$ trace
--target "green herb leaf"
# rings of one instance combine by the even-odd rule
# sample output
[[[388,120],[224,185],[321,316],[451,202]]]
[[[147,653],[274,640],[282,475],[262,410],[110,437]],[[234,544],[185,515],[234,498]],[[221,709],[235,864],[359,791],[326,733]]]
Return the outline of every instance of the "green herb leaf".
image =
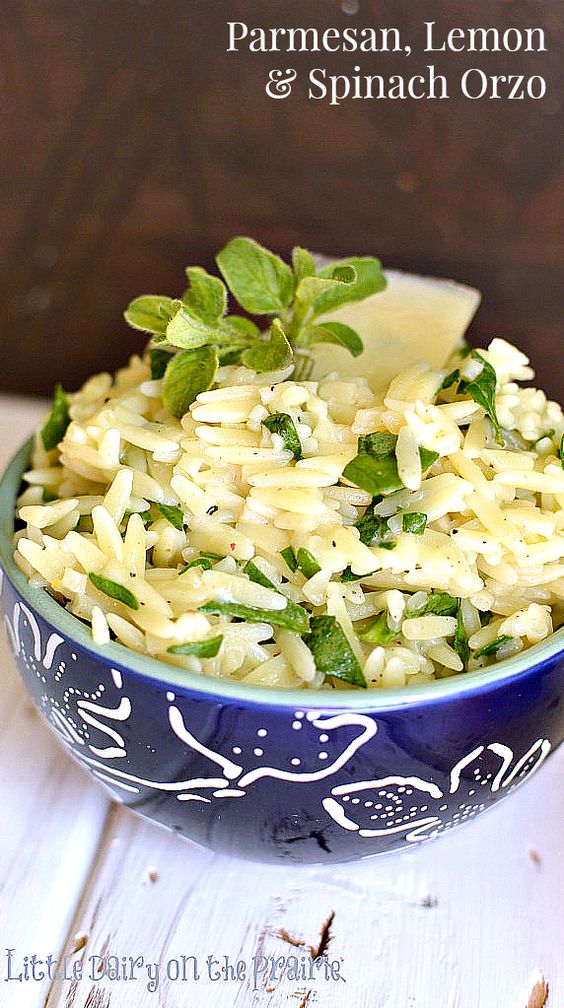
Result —
[[[166,408],[172,415],[180,419],[185,414],[200,392],[207,391],[214,383],[219,364],[217,350],[209,345],[192,351],[183,351],[173,357],[167,367],[164,378],[163,391],[163,401]]]
[[[189,350],[205,346],[216,341],[220,335],[217,321],[207,322],[190,313],[186,307],[181,307],[171,319],[166,329],[165,338],[168,345],[181,349]]]
[[[206,640],[167,647],[167,653],[185,655],[189,655],[203,659],[216,657],[219,651],[224,638],[221,634],[216,637]]]
[[[398,437],[387,432],[382,432],[378,431],[358,438],[358,452],[366,452],[376,457],[381,458],[394,454]]]
[[[42,429],[40,434],[43,446],[46,451],[50,451],[56,448],[62,440],[67,429],[70,423],[69,402],[66,394],[61,384],[57,384],[55,388],[50,413]]]
[[[298,568],[297,558],[293,549],[290,545],[281,551],[280,555],[282,556],[291,572],[294,573]]]
[[[139,603],[134,594],[126,587],[118,583],[92,572],[88,574],[89,579],[96,589],[108,596],[124,604],[134,610],[139,610]]]
[[[358,438],[358,454],[344,469],[343,476],[351,482],[372,494],[386,496],[403,488],[403,484],[399,476],[395,454],[396,437],[386,432],[377,432]],[[419,450],[423,473],[440,457],[437,452],[421,447]]]
[[[349,326],[339,322],[326,322],[321,325],[306,327],[304,334],[303,341],[305,344],[328,343],[336,344],[342,346],[350,352],[353,357],[358,357],[362,353],[364,348],[362,340],[355,331]]]
[[[284,449],[291,451],[296,461],[302,458],[302,449],[300,439],[292,419],[288,414],[282,413],[277,413],[270,416],[263,421],[263,426],[267,428],[270,433],[276,434],[283,438],[284,445]]]
[[[377,573],[377,569],[362,575],[353,574],[351,566],[347,566],[340,576],[339,580],[343,583],[358,582],[370,577]],[[381,543],[382,547],[390,549],[395,548],[396,545],[395,540],[393,543],[385,544]]]
[[[429,468],[439,459],[439,452],[422,447],[420,447],[419,451],[423,473],[426,473]]]
[[[207,603],[200,607],[200,611],[220,615],[230,615],[251,623],[264,622],[302,634],[309,630],[309,614],[302,606],[288,600],[285,608],[280,610],[261,609],[240,604],[218,600]]]
[[[177,311],[180,303],[170,297],[154,295],[144,295],[131,301],[124,313],[124,317],[128,324],[136,329],[163,337],[169,322]]]
[[[446,376],[441,385],[438,391],[446,390],[456,383],[460,380],[460,369],[455,369]]]
[[[292,260],[294,272],[296,289],[305,277],[313,277],[317,275],[317,270],[315,262],[310,252],[303,248],[299,247],[294,247],[292,255]]]
[[[248,576],[250,580],[274,591],[278,591],[278,589],[274,583],[261,571],[253,561],[249,561],[243,568],[243,572]]]
[[[465,671],[466,671],[468,662],[470,655],[470,649],[468,643],[468,636],[464,624],[460,601],[457,608],[457,624],[453,644],[453,648],[461,660]]]
[[[208,558],[200,557],[191,561],[182,568],[179,572],[179,576],[185,573],[190,569],[197,567],[201,567],[203,571],[211,570],[213,565],[211,561]]]
[[[318,563],[313,554],[308,550],[300,547],[297,554],[297,567],[308,580],[321,571],[321,567]]]
[[[356,281],[349,285],[335,286],[321,293],[314,303],[314,313],[316,317],[322,314],[329,313],[344,304],[361,301],[372,295],[385,289],[387,283],[379,260],[369,257],[349,258],[333,264],[320,271],[321,277],[332,277],[336,267],[352,267],[356,273]]]
[[[554,438],[555,433],[555,429],[551,428],[541,435],[540,437],[536,439],[535,444],[535,448],[538,443],[546,438],[550,440]]]
[[[300,315],[305,315],[305,308],[309,309],[320,295],[337,287],[354,285],[357,278],[356,270],[351,266],[336,266],[331,276],[306,276],[298,284],[295,295],[295,299]]]
[[[399,476],[395,454],[383,455],[378,455],[363,450],[344,468],[343,477],[362,489],[374,495],[388,495],[403,488],[403,484]]]
[[[564,469],[564,435],[563,433],[560,443],[559,451],[561,463],[562,468]]]
[[[268,342],[260,341],[244,351],[241,356],[242,361],[245,366],[257,372],[268,372],[281,370],[288,367],[293,362],[293,352],[279,320],[274,318],[270,331],[270,338]]]
[[[384,610],[357,632],[364,643],[376,646],[380,645],[385,646],[396,638],[397,634],[388,627],[387,614]]]
[[[263,586],[279,593],[278,587],[250,560],[242,570],[246,573],[250,580]],[[305,611],[300,605],[292,600],[287,599],[286,608],[284,611],[286,619],[293,621],[295,625],[303,625],[303,615]]]
[[[253,341],[260,338],[260,330],[251,320],[241,316],[228,316],[221,321],[221,329],[225,337],[227,337],[243,341]]]
[[[43,487],[42,499],[43,503],[50,503],[54,501],[59,499],[57,493],[54,492],[47,487]]]
[[[510,642],[513,638],[508,635],[501,635],[493,641],[474,652],[473,657],[477,659],[484,656],[489,656],[496,655],[499,650],[506,644]]]
[[[227,289],[220,279],[211,275],[204,269],[200,267],[187,267],[185,272],[189,282],[189,288],[184,294],[182,299],[192,315],[209,324],[217,323],[225,315],[227,308]]]
[[[180,531],[184,530],[183,511],[177,506],[168,505],[157,503],[157,507],[163,517],[175,528]]]
[[[477,404],[481,406],[491,421],[494,427],[496,442],[503,447],[504,441],[500,424],[497,416],[495,402],[495,394],[497,382],[497,376],[493,367],[478,352],[473,351],[471,357],[484,365],[480,374],[472,382],[465,384],[465,390]]]
[[[190,569],[197,567],[200,567],[204,570],[211,570],[214,564],[224,559],[221,555],[209,552],[204,552],[198,557],[193,559],[188,563],[178,572],[180,576]]]
[[[423,535],[425,531],[427,522],[427,515],[424,513],[405,513],[402,518],[402,528],[403,532],[418,535]]]
[[[384,499],[379,495],[374,497],[371,503],[366,509],[364,513],[353,526],[359,530],[361,543],[369,546],[373,538],[377,533],[381,517],[374,514],[374,507]]]
[[[242,351],[246,348],[247,344],[239,345],[235,344],[231,344],[218,348],[218,357],[220,366],[240,364]]]
[[[342,572],[339,579],[343,583],[349,583],[356,582],[361,580],[363,576],[370,576],[368,575],[357,575],[352,572],[352,568],[348,565]]]
[[[123,518],[122,523],[126,526],[132,514],[139,514],[139,516],[142,520],[145,526],[153,520],[150,509],[143,512],[138,512],[126,511]]]
[[[444,592],[434,592],[429,595],[426,603],[418,608],[407,613],[405,617],[407,619],[419,617],[426,615],[449,616],[456,616],[458,611],[459,603],[457,599],[449,594]]]
[[[376,546],[389,549],[395,548],[397,544],[392,532],[389,528],[387,519],[375,514],[373,509],[374,505],[373,503],[366,511],[364,515],[358,520],[355,526],[359,531],[361,541],[364,545],[371,546]],[[376,498],[377,501],[382,498]]]
[[[334,616],[316,616],[311,618],[311,630],[303,638],[313,656],[316,667],[320,672],[327,676],[340,679],[354,686],[366,688],[367,684],[359,663],[340,624]]]
[[[242,307],[252,314],[275,314],[283,311],[289,307],[294,291],[294,279],[292,271],[280,258],[250,238],[238,237],[230,241],[218,255],[216,260],[220,270],[231,292]]]
[[[171,359],[171,353],[158,347],[151,347],[149,354],[151,374],[152,379],[155,380],[161,379],[164,375],[167,365]]]

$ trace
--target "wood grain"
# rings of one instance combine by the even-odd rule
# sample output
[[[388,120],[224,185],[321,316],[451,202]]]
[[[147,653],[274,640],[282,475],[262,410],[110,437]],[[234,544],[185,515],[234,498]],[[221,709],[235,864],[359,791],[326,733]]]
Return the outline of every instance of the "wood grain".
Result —
[[[2,973],[0,1000],[3,1008],[42,1004],[49,987],[48,978],[34,982],[29,991],[17,982],[5,982],[5,948],[16,949],[15,972],[20,972],[23,955],[57,955],[67,936],[74,908],[87,878],[103,829],[109,804],[103,793],[66,756],[43,726],[29,697],[24,693],[2,632],[0,643],[0,667],[2,671],[2,701],[0,705],[0,800],[2,811],[0,818],[0,934],[2,938]],[[0,464],[3,468],[16,444],[37,424],[44,406],[3,398],[0,405]]]
[[[530,786],[470,826],[431,845],[393,856],[345,866],[293,868],[252,864],[212,855],[119,810],[111,817],[102,852],[71,928],[89,932],[89,945],[79,954],[87,964],[89,955],[140,955],[163,964],[158,998],[146,990],[146,977],[120,983],[103,978],[95,982],[84,981],[70,993],[68,984],[54,984],[47,1008],[89,1008],[94,991],[113,1008],[145,1008],[156,1003],[175,1008],[194,1003],[200,1008],[214,1008],[218,1004],[235,1008],[294,1008],[302,1002],[344,1008],[353,1004],[363,1008],[431,1008],[489,1008],[526,1004],[536,972],[543,971],[556,1006],[564,996],[564,970],[561,953],[564,882],[560,868],[564,754],[554,758]],[[261,975],[253,983],[252,958],[292,956],[309,960],[309,948],[317,948],[327,920],[331,919],[326,958],[339,961],[345,982],[317,976],[304,982]],[[205,964],[210,954],[214,960],[247,961],[252,975],[243,981],[210,981]],[[190,962],[186,982],[166,980],[164,964],[183,955],[196,957],[201,976],[195,983]],[[531,861],[526,847],[533,840],[542,855],[542,870]],[[150,882],[149,868],[158,868],[158,881]]]
[[[361,1],[358,15],[344,14],[340,0],[302,0],[298,11],[285,0],[270,0],[268,5],[250,0],[138,0],[36,3],[31,0],[5,0],[0,9],[0,141],[3,151],[0,203],[3,224],[0,242],[1,334],[11,353],[0,382],[6,390],[45,393],[61,378],[71,389],[91,371],[118,366],[141,342],[121,323],[121,311],[131,296],[146,290],[179,291],[185,263],[211,263],[213,254],[232,233],[249,232],[285,253],[297,242],[319,249],[380,253],[387,265],[450,276],[481,287],[486,299],[473,329],[476,341],[501,333],[530,351],[542,382],[554,396],[560,393],[563,205],[561,158],[562,105],[559,91],[561,4],[536,0],[479,0],[463,9],[444,0],[427,0],[422,14],[405,0]],[[438,69],[457,74],[468,59],[494,72],[546,73],[549,91],[543,102],[466,102],[455,96],[448,102],[349,102],[335,109],[297,93],[284,103],[267,100],[263,88],[269,68],[290,61],[303,74],[320,59],[334,73],[352,72],[351,56],[227,53],[227,19],[268,26],[394,25],[415,44],[422,20],[435,20],[443,28],[477,25],[543,25],[550,41],[548,54],[439,56]],[[365,72],[404,73],[404,56],[364,57]],[[424,54],[413,59],[413,72],[430,58]]]

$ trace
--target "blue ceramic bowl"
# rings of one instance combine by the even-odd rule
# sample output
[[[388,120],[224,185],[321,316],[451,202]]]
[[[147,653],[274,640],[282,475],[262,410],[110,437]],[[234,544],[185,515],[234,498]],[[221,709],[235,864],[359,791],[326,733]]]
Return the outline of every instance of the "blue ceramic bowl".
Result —
[[[2,603],[8,639],[23,680],[47,724],[75,759],[109,790],[113,798],[183,836],[211,848],[257,860],[296,862],[338,862],[411,847],[472,819],[506,795],[535,772],[564,736],[564,631],[488,671],[403,690],[333,692],[282,691],[199,677],[137,654],[116,643],[97,648],[86,627],[41,589],[31,587],[11,559],[15,501],[29,456],[29,443],[15,456],[0,484],[0,557],[3,568]]]

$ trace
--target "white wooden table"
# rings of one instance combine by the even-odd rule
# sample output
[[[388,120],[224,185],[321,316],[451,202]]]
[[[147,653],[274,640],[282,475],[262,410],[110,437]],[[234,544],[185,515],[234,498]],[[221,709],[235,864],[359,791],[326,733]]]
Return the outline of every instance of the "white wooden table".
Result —
[[[119,808],[73,763],[44,728],[17,679],[12,660],[3,641],[0,723],[1,810],[0,823],[0,1005],[4,1008],[141,1008],[159,1006],[302,1008],[320,1006],[367,1008],[514,1008],[564,1006],[564,746],[522,790],[470,826],[416,850],[347,866],[302,868],[257,865],[221,857],[191,845]],[[265,957],[295,957],[309,964],[308,946],[316,948],[330,915],[327,956],[344,979],[253,978],[254,957],[259,970]],[[41,417],[43,404],[0,396],[1,465]],[[8,980],[8,949],[13,949],[11,973],[21,973],[25,956],[66,958],[67,977],[50,977],[43,963],[35,962],[35,979]],[[223,962],[246,962],[245,979],[211,980],[206,959]],[[113,956],[145,960],[133,979],[110,979],[105,971]],[[196,957],[200,979],[194,980],[193,960],[186,960],[186,979],[174,979],[176,959]],[[146,962],[160,964],[158,990],[150,991]],[[550,985],[547,999],[539,981],[542,975]]]

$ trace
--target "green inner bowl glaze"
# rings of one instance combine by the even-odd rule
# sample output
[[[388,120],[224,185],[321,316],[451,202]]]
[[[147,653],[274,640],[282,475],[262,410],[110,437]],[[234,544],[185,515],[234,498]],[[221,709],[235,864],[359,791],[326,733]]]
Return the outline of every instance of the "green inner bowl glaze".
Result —
[[[0,561],[9,578],[31,607],[55,629],[105,663],[128,668],[140,675],[179,689],[183,688],[229,701],[241,701],[263,705],[289,708],[312,707],[327,709],[370,710],[375,711],[430,702],[481,691],[485,687],[500,684],[564,651],[564,627],[542,642],[482,672],[456,675],[446,679],[400,689],[383,688],[362,690],[286,690],[250,685],[234,681],[211,678],[179,669],[133,651],[118,643],[96,646],[86,625],[71,614],[43,589],[31,586],[13,560],[13,538],[15,518],[15,502],[20,489],[22,476],[28,465],[32,443],[31,439],[21,447],[8,466],[0,483]]]

